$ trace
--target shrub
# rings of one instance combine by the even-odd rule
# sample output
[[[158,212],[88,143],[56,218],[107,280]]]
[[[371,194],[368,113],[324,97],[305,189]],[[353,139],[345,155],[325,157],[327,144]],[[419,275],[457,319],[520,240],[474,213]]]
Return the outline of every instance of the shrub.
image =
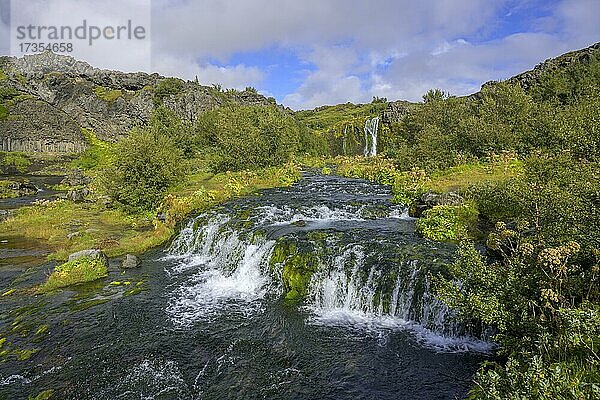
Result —
[[[476,208],[471,204],[466,204],[462,205],[448,205],[436,206],[424,212],[422,217],[417,220],[415,226],[416,230],[425,237],[433,240],[447,242],[459,242],[466,239],[472,239],[475,235],[478,213]]]
[[[175,146],[179,148],[187,158],[194,156],[195,148],[196,144],[192,125],[188,122],[183,120],[173,111],[163,106],[159,106],[152,113],[147,130],[156,137],[162,136],[170,138]]]
[[[285,164],[298,149],[299,139],[299,129],[292,117],[284,114],[274,106],[249,106],[229,105],[206,113],[199,117],[196,123],[196,130],[199,143],[213,159],[212,166],[215,171],[234,171],[280,165]]]
[[[153,92],[155,105],[160,105],[164,100],[167,97],[180,94],[185,88],[185,83],[181,79],[175,78],[164,78],[154,87]]]
[[[146,130],[134,130],[128,137],[117,143],[115,150],[115,158],[102,176],[102,181],[109,195],[123,206],[127,211],[148,211],[153,209],[164,197],[168,188],[174,184],[184,176],[184,162],[182,151],[178,149],[170,138],[162,135],[157,136]]]
[[[74,284],[94,281],[108,276],[108,272],[106,264],[103,260],[98,258],[83,257],[78,259],[70,261],[56,267],[48,279],[38,290],[45,293],[53,291],[57,289],[69,286]]]

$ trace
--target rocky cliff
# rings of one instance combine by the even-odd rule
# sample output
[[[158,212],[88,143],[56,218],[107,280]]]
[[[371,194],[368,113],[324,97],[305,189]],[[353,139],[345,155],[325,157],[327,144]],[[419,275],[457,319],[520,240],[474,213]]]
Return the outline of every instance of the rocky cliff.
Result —
[[[268,104],[272,101],[253,91],[226,91],[175,78],[166,78],[157,74],[135,73],[125,73],[98,69],[73,58],[48,52],[21,58],[0,57],[0,151],[57,152],[77,152],[86,148],[86,142],[81,128],[92,130],[101,140],[114,141],[128,133],[132,127],[147,122],[154,108],[162,104],[177,113],[180,117],[193,122],[198,114],[231,100],[241,104]]]

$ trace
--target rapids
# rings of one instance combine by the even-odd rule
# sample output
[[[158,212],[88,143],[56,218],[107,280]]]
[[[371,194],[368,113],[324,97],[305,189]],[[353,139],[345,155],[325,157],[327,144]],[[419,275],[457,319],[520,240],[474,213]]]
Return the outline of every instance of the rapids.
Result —
[[[486,358],[491,346],[461,325],[431,293],[430,275],[443,270],[444,264],[451,261],[456,247],[419,238],[414,231],[414,222],[402,207],[392,203],[389,188],[364,181],[309,174],[291,188],[266,190],[255,196],[239,199],[191,218],[170,245],[144,254],[141,269],[122,272],[113,264],[108,280],[79,286],[55,296],[36,298],[8,298],[0,301],[0,316],[7,341],[38,351],[26,361],[13,361],[0,365],[0,394],[17,399],[51,388],[59,399],[449,399],[464,397],[479,363]],[[10,278],[25,286],[43,280],[49,264],[17,276],[13,268],[3,272],[5,280]],[[47,324],[48,334],[30,343],[11,329],[16,326],[33,331]],[[132,282],[129,287],[108,284],[111,280]],[[130,286],[140,287],[141,293],[128,296]]]

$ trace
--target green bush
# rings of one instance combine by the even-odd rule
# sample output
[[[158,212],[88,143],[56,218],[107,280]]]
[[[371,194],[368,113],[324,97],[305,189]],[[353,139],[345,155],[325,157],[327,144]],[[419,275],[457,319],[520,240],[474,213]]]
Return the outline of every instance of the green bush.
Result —
[[[197,133],[198,143],[213,160],[212,166],[215,171],[237,171],[285,164],[298,151],[300,130],[294,119],[272,106],[250,106],[228,105],[206,113],[198,118],[195,128]]]
[[[170,138],[175,146],[180,149],[187,158],[191,158],[195,154],[196,146],[196,140],[194,136],[193,127],[189,122],[183,120],[173,111],[163,106],[158,106],[153,112],[148,125],[147,130],[156,137],[164,136]]]
[[[183,153],[169,137],[161,135],[157,136],[147,130],[136,129],[126,138],[117,143],[115,147],[115,157],[108,168],[103,172],[102,181],[109,195],[123,206],[128,211],[136,212],[153,210],[164,197],[168,189],[183,178],[185,171]]]
[[[183,91],[185,87],[185,83],[181,79],[175,78],[165,78],[160,81],[153,89],[153,95],[154,101],[157,106],[161,104],[166,97],[177,95]]]
[[[448,205],[436,206],[424,212],[422,217],[417,220],[415,225],[416,231],[425,237],[433,240],[447,242],[459,242],[463,240],[474,238],[476,229],[478,214],[477,209],[471,204],[466,204],[462,205]]]

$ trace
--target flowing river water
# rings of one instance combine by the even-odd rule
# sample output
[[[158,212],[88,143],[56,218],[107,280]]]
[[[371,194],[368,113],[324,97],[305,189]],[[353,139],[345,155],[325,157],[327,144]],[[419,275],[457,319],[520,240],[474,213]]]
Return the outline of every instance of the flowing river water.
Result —
[[[20,399],[50,388],[58,399],[453,399],[465,396],[478,365],[489,356],[490,344],[474,338],[431,293],[429,277],[451,261],[456,247],[419,238],[414,231],[414,222],[400,206],[392,204],[389,188],[359,180],[308,174],[291,188],[265,190],[256,196],[236,200],[190,219],[170,245],[144,254],[139,269],[121,271],[113,259],[109,279],[75,287],[52,296],[10,296],[0,299],[0,333],[12,347],[35,351],[24,362],[12,358],[0,365],[0,398]],[[41,282],[52,266],[48,264],[23,271],[5,267],[0,273],[3,286],[26,287]],[[290,276],[305,283],[305,297],[299,301],[289,285]]]

